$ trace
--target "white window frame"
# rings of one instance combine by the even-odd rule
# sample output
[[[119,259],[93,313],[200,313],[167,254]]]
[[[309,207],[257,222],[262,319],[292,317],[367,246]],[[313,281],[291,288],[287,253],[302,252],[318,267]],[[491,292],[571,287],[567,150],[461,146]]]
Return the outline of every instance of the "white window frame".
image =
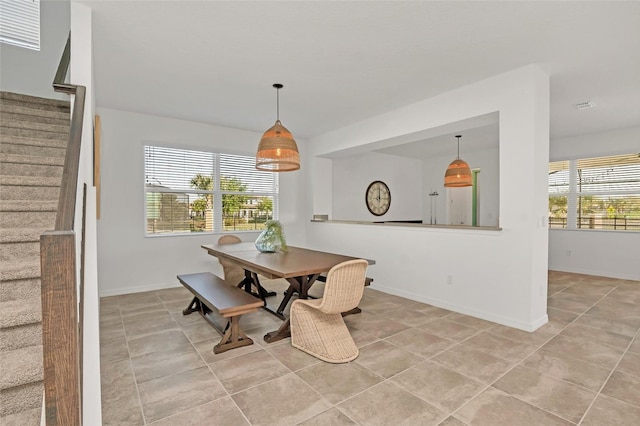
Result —
[[[640,196],[640,164],[630,164],[634,169],[629,182],[630,189],[611,189],[604,191],[591,191],[579,188],[579,177],[578,164],[581,162],[595,162],[613,157],[617,157],[638,156],[640,159],[640,153],[633,153],[617,156],[587,157],[561,161],[550,162],[550,176],[552,173],[551,168],[557,170],[561,167],[566,167],[566,164],[562,165],[559,163],[568,163],[568,185],[564,184],[567,188],[565,191],[551,191],[551,185],[549,188],[549,196],[567,196],[567,202],[566,225],[558,227],[552,226],[553,218],[549,217],[550,225],[550,229],[564,229],[589,231],[639,232],[636,223],[637,219],[632,219],[631,230],[625,225],[621,224],[619,228],[615,224],[613,230],[609,227],[593,229],[583,224],[578,224],[578,219],[580,215],[579,208],[580,197],[586,197],[590,196],[597,197],[636,196]],[[607,185],[605,180],[600,181],[596,180],[597,184]]]
[[[0,42],[11,45],[39,51],[40,49],[40,0],[0,0]]]
[[[149,175],[145,159],[144,164],[144,207],[145,237],[162,237],[232,233],[260,232],[262,229],[236,230],[225,230],[223,222],[223,195],[243,195],[251,198],[266,197],[272,197],[273,201],[272,210],[272,220],[279,220],[279,177],[277,173],[256,171],[251,165],[251,172],[263,174],[272,180],[271,191],[247,191],[243,192],[223,190],[220,187],[222,172],[220,162],[221,157],[233,155],[248,160],[254,165],[255,158],[250,156],[223,153],[214,151],[192,150],[179,147],[164,146],[145,143],[143,149],[143,155],[146,155],[147,147],[163,149],[169,149],[190,152],[198,152],[213,156],[210,175],[213,176],[214,186],[212,190],[160,188],[151,188],[148,184],[153,182],[155,177]],[[147,195],[152,193],[193,194],[213,195],[213,231],[193,232],[189,231],[179,232],[149,232],[147,224],[148,218],[148,210]],[[198,173],[194,171],[194,176]]]

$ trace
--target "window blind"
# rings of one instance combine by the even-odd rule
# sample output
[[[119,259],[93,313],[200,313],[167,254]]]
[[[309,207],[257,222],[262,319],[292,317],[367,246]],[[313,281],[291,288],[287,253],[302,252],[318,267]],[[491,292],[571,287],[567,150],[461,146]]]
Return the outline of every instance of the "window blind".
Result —
[[[640,153],[580,159],[549,163],[549,222],[551,227],[562,227],[576,229],[593,229],[635,231],[640,231]]]
[[[278,218],[278,174],[259,171],[255,169],[255,158],[246,156],[155,146],[144,146],[145,179],[145,208],[147,224],[147,235],[169,234],[198,232],[253,231],[263,229],[265,221]]]
[[[40,50],[40,0],[0,0],[0,42],[35,50]]]

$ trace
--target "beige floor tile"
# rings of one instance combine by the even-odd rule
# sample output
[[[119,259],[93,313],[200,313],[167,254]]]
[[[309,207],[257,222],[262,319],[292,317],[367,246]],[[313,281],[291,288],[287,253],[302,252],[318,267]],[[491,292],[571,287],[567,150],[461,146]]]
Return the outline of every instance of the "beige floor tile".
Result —
[[[530,344],[534,346],[539,346],[550,340],[556,333],[550,332],[544,329],[540,329],[530,332],[509,327],[501,325],[496,325],[487,331],[497,336],[508,339],[524,343]]]
[[[349,398],[382,381],[383,378],[358,364],[353,362],[341,364],[332,364],[323,362],[299,371],[295,373],[303,380],[331,403],[336,404]]]
[[[457,313],[453,313],[447,316],[448,320],[454,321],[467,326],[481,330],[485,330],[491,328],[497,324],[495,323],[478,318],[462,314]]]
[[[123,337],[118,337],[100,342],[100,355],[102,363],[107,362],[111,362],[129,358],[129,352],[127,342],[123,335]]]
[[[100,369],[101,379],[101,387],[103,392],[107,392],[112,390],[116,390],[122,388],[134,386],[136,382],[135,381],[131,365],[131,361],[128,357],[119,361],[101,363]]]
[[[139,336],[159,331],[162,331],[174,329],[179,329],[178,325],[169,314],[166,310],[163,315],[150,318],[144,318],[133,321],[128,321],[125,318],[124,325],[125,333],[128,339]]]
[[[569,295],[562,297],[564,291],[548,299],[547,306],[550,307],[579,314],[583,313],[593,306],[597,300],[592,300],[585,298],[581,298],[578,296]]]
[[[418,308],[416,309],[426,314],[433,320],[440,318],[443,318],[453,313],[452,311],[434,306],[425,304],[423,308]]]
[[[583,420],[580,424],[583,426],[637,426],[640,418],[640,408],[617,400],[606,396],[607,395],[600,394],[585,416]]]
[[[457,322],[452,321],[445,317],[445,318],[432,320],[418,327],[435,335],[456,341],[460,341],[479,333],[479,329],[466,326]]]
[[[303,381],[294,374],[290,373],[278,378],[238,393],[231,396],[252,425],[292,425],[321,413],[330,408],[331,404],[312,389]]]
[[[640,336],[639,336],[635,338],[628,349],[629,352],[634,352],[632,353],[640,354]]]
[[[394,344],[405,350],[428,358],[456,344],[454,341],[437,336],[421,329],[411,328],[387,338],[385,340]]]
[[[547,426],[560,425],[567,426],[573,424],[552,414],[535,407],[529,404],[494,388],[489,388],[483,392],[469,403],[456,412],[456,416],[462,419],[472,425],[477,426],[513,425],[524,426],[538,426],[543,425]]]
[[[545,347],[533,354],[524,361],[522,365],[542,373],[595,391],[599,390],[607,379],[611,371],[610,369],[599,367],[582,360],[576,358],[572,353],[556,352],[550,351]]]
[[[495,383],[494,387],[525,401],[534,406],[541,408],[569,421],[576,423],[580,420],[595,397],[597,393],[542,374],[524,367],[517,366]]]
[[[226,359],[209,364],[210,366],[225,388],[231,394],[235,393],[276,378],[288,373],[290,370],[270,354],[263,350],[242,355],[238,357]]]
[[[576,339],[580,339],[590,341],[595,341],[603,345],[608,346],[617,350],[626,350],[631,340],[631,337],[580,324],[573,323],[560,333],[560,336],[564,336]]]
[[[184,315],[180,312],[171,312],[170,314],[172,317],[181,327],[196,324],[208,324],[206,320],[198,313],[196,312],[186,315]]]
[[[139,383],[202,367],[206,365],[196,350],[191,345],[172,349],[167,351],[154,352],[139,356],[132,357],[131,361],[136,380]]]
[[[180,327],[184,333],[187,338],[193,343],[201,342],[202,341],[211,339],[220,340],[220,335],[218,331],[213,328],[210,324],[205,321],[188,325],[184,325]]]
[[[377,337],[365,331],[354,328],[348,326],[351,335],[357,347],[360,348],[367,345],[379,340]]]
[[[577,324],[593,327],[605,331],[633,338],[638,330],[639,329],[628,324],[618,322],[610,319],[602,318],[587,314],[584,314],[575,320],[574,324],[579,325]]]
[[[355,361],[359,364],[369,369],[386,378],[391,377],[423,361],[424,358],[412,353],[403,350],[392,344],[385,341],[378,341],[369,345],[360,348],[360,353],[358,357]]]
[[[640,407],[640,378],[617,371],[614,371],[601,392],[609,396],[633,405]]]
[[[517,362],[534,352],[537,346],[512,340],[497,336],[485,331],[465,341],[460,344],[466,347],[484,352],[513,362]]]
[[[367,426],[385,426],[389,425],[402,426],[423,426],[436,425],[448,416],[445,413],[393,383],[386,381],[365,391],[342,403],[337,407],[359,424]]]
[[[128,345],[131,357],[134,357],[154,352],[165,351],[190,345],[191,344],[180,329],[171,329],[164,331],[159,331],[154,333],[133,337],[128,340]]]
[[[452,416],[450,417],[449,417],[439,424],[439,426],[467,426],[467,423],[464,422]]]
[[[115,307],[119,306],[119,301],[121,297],[122,296],[109,296],[105,297],[101,297],[100,300],[100,309],[102,310],[103,308],[110,307]]]
[[[637,378],[640,378],[640,355],[632,352],[626,352],[616,369],[618,371],[622,373],[634,376]]]
[[[405,324],[412,327],[416,327],[429,321],[433,319],[429,313],[421,312],[421,311],[404,307],[400,307],[384,314],[386,318]]]
[[[199,406],[152,423],[153,426],[195,426],[210,425],[241,426],[250,425],[231,398],[229,397],[222,398]]]
[[[227,395],[219,381],[214,376],[206,366],[198,369],[190,370],[151,380],[138,384],[141,402],[145,418],[148,423],[158,420],[223,397]]]
[[[460,345],[454,347],[430,359],[448,368],[487,384],[493,383],[496,379],[512,367],[513,363],[504,359],[496,357],[492,355]]]
[[[298,426],[347,426],[358,425],[346,415],[336,408],[332,408],[326,411],[298,424]]]
[[[114,389],[102,393],[102,426],[132,426],[145,425],[144,421],[136,387],[137,386],[130,386],[126,387]]]
[[[638,305],[616,301],[604,300],[587,311],[588,314],[598,317],[612,320],[629,325],[633,327],[640,328],[640,311],[637,306]]]
[[[292,371],[296,371],[321,362],[322,361],[292,346],[289,342],[279,344],[273,344],[266,347],[266,351],[271,354],[283,364]]]
[[[622,351],[611,348],[589,340],[577,339],[558,335],[549,342],[543,348],[556,353],[570,354],[576,358],[597,366],[607,369],[612,369],[622,355]]]
[[[193,298],[193,294],[183,286],[168,288],[166,289],[156,290],[155,293],[161,301],[165,302],[168,301],[173,301],[177,299],[182,300],[190,298]]]
[[[100,325],[100,340],[105,341],[117,338],[121,339],[125,338],[124,328],[120,319],[119,323],[112,325]]]
[[[141,305],[145,305],[161,303],[161,301],[157,295],[152,291],[148,292],[143,292],[137,293],[127,294],[116,296],[118,300],[118,304],[121,308],[134,306]]]
[[[483,390],[487,386],[478,382],[432,362],[426,360],[425,362],[409,369],[399,374],[392,379],[393,382],[437,407],[443,411],[450,413],[456,410]]]
[[[124,323],[132,321],[136,321],[144,319],[148,319],[162,317],[168,315],[168,311],[162,303],[153,304],[141,306],[125,307],[121,307],[121,316]]]
[[[400,332],[409,328],[406,324],[391,320],[381,315],[379,316],[367,314],[364,311],[363,313],[346,317],[345,321],[349,321],[348,326],[364,331],[380,339],[388,337]],[[350,317],[360,317],[358,322],[353,323],[354,319]]]
[[[549,271],[548,277],[549,283],[564,284],[570,286],[582,281],[589,276],[587,275],[570,273],[566,272],[558,271]]]

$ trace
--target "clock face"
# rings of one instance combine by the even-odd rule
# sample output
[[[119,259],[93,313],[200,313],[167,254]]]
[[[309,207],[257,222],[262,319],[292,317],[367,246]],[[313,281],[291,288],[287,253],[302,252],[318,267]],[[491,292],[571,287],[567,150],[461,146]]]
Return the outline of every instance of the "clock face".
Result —
[[[374,181],[367,188],[365,196],[365,201],[368,209],[373,215],[380,216],[384,215],[389,210],[391,199],[390,191],[387,185],[381,181]]]

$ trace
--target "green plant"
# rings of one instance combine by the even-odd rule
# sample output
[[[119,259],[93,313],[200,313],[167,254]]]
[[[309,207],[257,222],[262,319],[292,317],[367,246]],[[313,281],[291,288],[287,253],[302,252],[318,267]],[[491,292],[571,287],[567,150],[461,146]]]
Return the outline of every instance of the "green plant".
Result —
[[[276,220],[270,220],[265,223],[265,228],[260,237],[262,245],[269,247],[273,247],[280,251],[286,252],[288,248],[286,241],[282,224]]]

